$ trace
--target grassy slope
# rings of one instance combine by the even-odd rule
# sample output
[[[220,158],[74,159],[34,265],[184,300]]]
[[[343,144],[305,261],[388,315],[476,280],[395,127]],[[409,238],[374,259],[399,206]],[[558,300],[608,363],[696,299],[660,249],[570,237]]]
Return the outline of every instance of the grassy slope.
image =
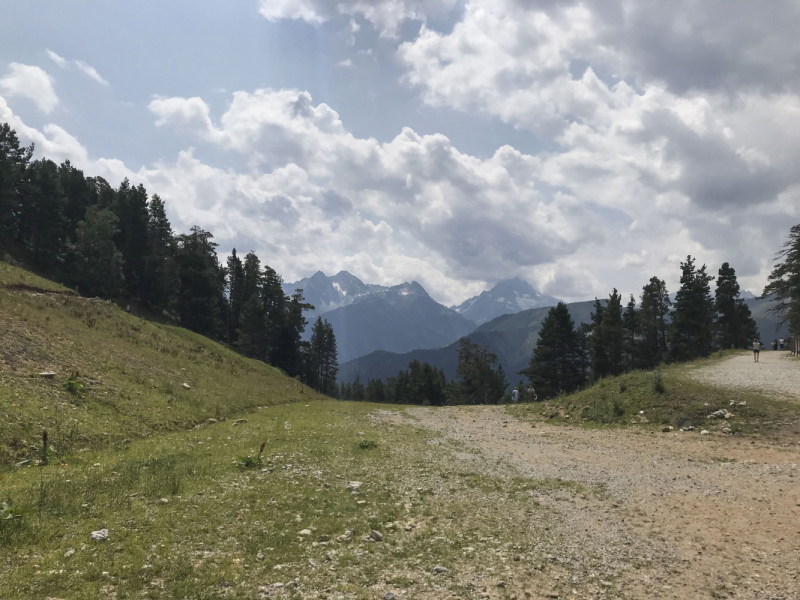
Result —
[[[654,372],[636,371],[617,377],[606,378],[579,392],[545,402],[510,406],[508,410],[516,416],[539,419],[545,418],[554,423],[581,423],[591,426],[618,426],[633,425],[646,427],[660,427],[670,425],[677,428],[693,426],[699,429],[715,430],[726,424],[734,434],[769,433],[775,424],[797,421],[798,407],[796,402],[787,402],[750,391],[737,391],[713,387],[695,380],[691,375],[691,371],[728,357],[732,352],[720,352],[710,358],[687,364],[666,365],[661,370],[664,389],[663,394],[654,390]],[[735,413],[735,417],[729,420],[709,419],[708,414],[723,408]],[[733,408],[731,402],[738,403]]]
[[[246,359],[214,342],[179,327],[148,322],[119,310],[113,303],[79,297],[53,283],[0,262],[0,468],[37,455],[43,428],[48,430],[50,442],[58,456],[68,455],[84,448],[116,447],[136,438],[187,427],[210,418],[228,417],[256,407],[318,397],[275,369],[257,361]],[[78,395],[69,394],[61,385],[75,371],[84,390]],[[37,375],[44,370],[56,372],[54,379],[44,379]]]

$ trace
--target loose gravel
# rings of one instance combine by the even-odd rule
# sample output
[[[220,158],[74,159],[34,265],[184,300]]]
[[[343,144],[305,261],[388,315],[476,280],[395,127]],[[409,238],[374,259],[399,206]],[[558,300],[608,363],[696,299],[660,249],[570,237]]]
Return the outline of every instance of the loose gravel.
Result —
[[[716,386],[731,389],[745,389],[800,400],[800,360],[793,358],[788,351],[762,350],[760,354],[760,362],[754,363],[752,353],[737,355],[712,366],[704,367],[693,371],[693,376],[702,382]]]
[[[599,430],[526,423],[509,417],[502,407],[463,407],[438,409],[414,408],[406,412],[416,426],[435,431],[464,449],[447,460],[462,461],[465,467],[493,473],[510,469],[522,476],[539,480],[559,479],[604,492],[600,494],[548,494],[536,499],[551,511],[554,537],[559,543],[552,556],[559,566],[558,578],[543,582],[517,597],[547,598],[546,590],[557,590],[561,597],[664,598],[687,600],[721,598],[786,600],[800,598],[800,470],[800,446],[773,445],[761,440],[684,432],[660,433],[638,428]],[[777,364],[768,358],[761,366]]]

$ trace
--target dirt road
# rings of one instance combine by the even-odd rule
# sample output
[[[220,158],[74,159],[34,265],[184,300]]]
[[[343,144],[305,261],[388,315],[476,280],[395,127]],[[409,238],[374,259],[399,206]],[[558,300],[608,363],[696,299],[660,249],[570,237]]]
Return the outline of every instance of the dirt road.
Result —
[[[498,592],[487,586],[486,598],[604,598],[700,600],[714,598],[798,600],[800,591],[800,445],[770,445],[763,441],[684,432],[656,433],[634,430],[594,430],[525,422],[508,417],[503,407],[465,407],[436,409],[408,409],[414,425],[437,431],[465,448],[452,459],[491,472],[508,467],[523,476],[538,479],[556,478],[605,489],[608,494],[598,498],[582,494],[547,495],[537,499],[553,514],[559,546],[554,550],[560,571],[526,571],[523,563],[511,563],[517,571],[516,583]],[[782,363],[767,358],[761,365],[765,370]]]
[[[760,362],[754,363],[752,352],[735,356],[712,366],[693,371],[694,376],[701,381],[720,387],[754,390],[786,397],[800,398],[800,360],[793,358],[788,351],[762,350],[760,354]]]

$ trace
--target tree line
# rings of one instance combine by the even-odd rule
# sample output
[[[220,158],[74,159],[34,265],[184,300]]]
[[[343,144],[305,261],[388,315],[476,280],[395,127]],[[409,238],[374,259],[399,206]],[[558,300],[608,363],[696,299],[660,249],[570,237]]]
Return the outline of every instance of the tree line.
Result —
[[[125,178],[116,189],[101,177],[89,177],[66,161],[59,165],[48,159],[33,160],[34,145],[22,146],[14,130],[6,123],[0,124],[0,249],[4,257],[75,289],[84,296],[95,296],[135,304],[155,314],[165,316],[198,333],[227,343],[247,356],[270,363],[325,394],[338,394],[336,337],[330,324],[320,318],[313,326],[310,342],[302,339],[307,323],[303,312],[314,308],[304,300],[301,289],[290,295],[283,293],[281,276],[250,251],[242,261],[234,249],[224,266],[219,262],[212,233],[193,226],[189,233],[175,234],[167,217],[164,202],[156,193],[150,196],[143,185],[134,186]]]
[[[528,367],[519,373],[527,376],[541,398],[572,392],[591,381],[637,369],[652,369],[665,362],[681,362],[709,356],[714,350],[749,348],[758,336],[757,325],[741,294],[735,271],[726,261],[720,268],[716,278],[710,275],[705,265],[698,268],[693,257],[689,256],[681,265],[680,286],[672,303],[664,281],[655,276],[644,286],[638,304],[633,294],[623,309],[622,298],[615,288],[604,302],[596,299],[590,322],[576,328],[565,303],[560,303],[550,310],[539,333],[539,339]],[[716,279],[716,289],[712,296],[711,283]]]

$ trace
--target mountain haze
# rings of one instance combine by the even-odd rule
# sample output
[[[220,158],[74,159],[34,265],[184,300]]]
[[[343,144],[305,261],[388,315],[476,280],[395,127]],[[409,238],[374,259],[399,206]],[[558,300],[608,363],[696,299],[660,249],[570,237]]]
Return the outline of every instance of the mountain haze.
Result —
[[[324,314],[324,318],[333,326],[337,341],[340,364],[378,350],[403,353],[420,348],[434,348],[448,344],[467,334],[474,328],[474,324],[454,311],[433,300],[419,283],[412,282],[378,290],[356,298],[353,302]]]
[[[460,305],[452,308],[470,320],[479,325],[505,314],[515,314],[525,310],[543,307],[554,306],[560,301],[556,298],[541,294],[525,281],[517,277],[515,278],[501,281],[489,290],[467,300]]]

